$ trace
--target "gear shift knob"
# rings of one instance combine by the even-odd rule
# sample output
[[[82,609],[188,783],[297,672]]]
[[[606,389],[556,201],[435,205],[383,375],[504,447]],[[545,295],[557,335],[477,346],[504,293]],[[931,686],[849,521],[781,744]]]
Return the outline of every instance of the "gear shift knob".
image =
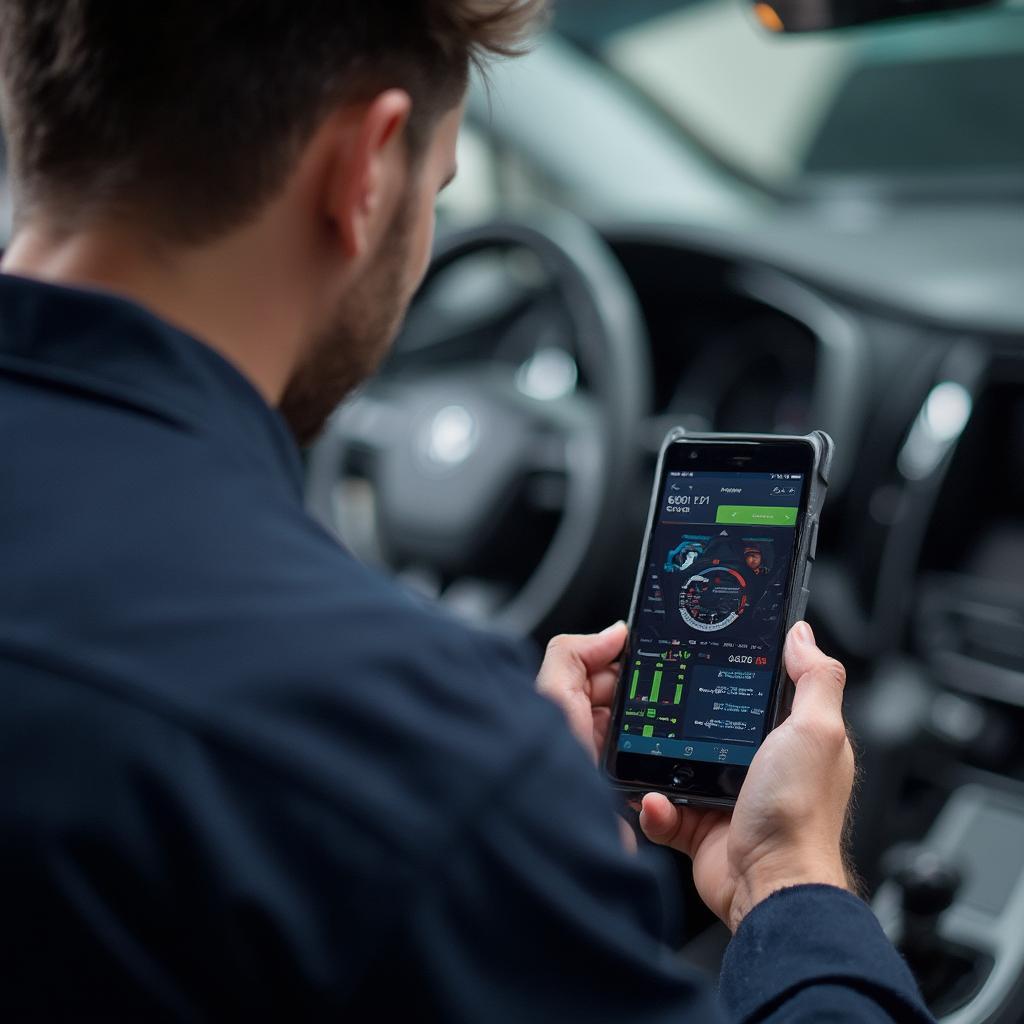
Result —
[[[968,1004],[977,994],[992,970],[993,961],[990,955],[942,936],[939,927],[942,916],[953,905],[963,879],[958,866],[929,847],[908,844],[893,848],[883,859],[883,868],[891,881],[900,889],[902,912],[902,930],[898,944],[918,982],[927,1004],[937,1018],[942,1018]]]
[[[937,931],[938,921],[944,911],[950,907],[962,882],[962,875],[956,867],[934,851],[922,846],[904,846],[896,848],[886,856],[887,872],[900,889],[903,914],[903,935],[900,945],[910,961],[929,955],[939,943]]]
[[[962,881],[962,876],[958,869],[935,852],[925,847],[914,847],[905,851],[893,875],[903,894],[902,904],[905,912],[921,915],[939,915],[951,905]]]

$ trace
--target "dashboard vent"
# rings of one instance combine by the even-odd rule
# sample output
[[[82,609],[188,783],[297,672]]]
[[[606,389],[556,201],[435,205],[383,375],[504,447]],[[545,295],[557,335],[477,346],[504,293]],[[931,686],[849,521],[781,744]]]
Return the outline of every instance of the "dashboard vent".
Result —
[[[1010,704],[1024,706],[1024,586],[1013,586],[980,580],[976,577],[958,574],[929,574],[921,584],[917,621],[920,647],[942,682],[950,688]]]

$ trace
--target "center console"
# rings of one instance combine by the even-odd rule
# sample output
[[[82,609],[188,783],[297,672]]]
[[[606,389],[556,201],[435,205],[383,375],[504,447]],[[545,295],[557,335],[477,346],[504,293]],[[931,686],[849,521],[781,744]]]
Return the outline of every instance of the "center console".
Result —
[[[936,1017],[944,1024],[1018,1024],[1024,1012],[1024,795],[978,785],[966,785],[953,792],[921,846],[897,852],[890,862],[891,877],[879,887],[873,906],[887,933],[906,956]]]

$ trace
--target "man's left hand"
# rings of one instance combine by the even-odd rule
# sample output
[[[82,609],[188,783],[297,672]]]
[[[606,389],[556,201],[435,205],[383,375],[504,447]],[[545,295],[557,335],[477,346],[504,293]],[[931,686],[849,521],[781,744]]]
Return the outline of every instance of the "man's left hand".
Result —
[[[556,636],[549,644],[537,681],[538,691],[561,707],[567,718],[571,729],[597,763],[606,739],[611,717],[611,706],[620,670],[619,658],[627,640],[627,627],[622,621],[597,634]]]

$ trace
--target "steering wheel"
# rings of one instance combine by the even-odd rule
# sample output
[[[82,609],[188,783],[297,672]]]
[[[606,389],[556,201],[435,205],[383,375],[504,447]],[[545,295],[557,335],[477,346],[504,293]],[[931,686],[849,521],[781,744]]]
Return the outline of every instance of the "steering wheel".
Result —
[[[569,214],[558,212],[533,221],[494,223],[448,234],[437,243],[433,263],[393,353],[379,375],[336,411],[307,462],[307,507],[359,557],[381,563],[470,620],[510,634],[539,636],[573,622],[601,586],[607,556],[621,524],[622,489],[634,481],[641,449],[639,433],[649,408],[650,364],[643,322],[631,283],[596,231]]]

